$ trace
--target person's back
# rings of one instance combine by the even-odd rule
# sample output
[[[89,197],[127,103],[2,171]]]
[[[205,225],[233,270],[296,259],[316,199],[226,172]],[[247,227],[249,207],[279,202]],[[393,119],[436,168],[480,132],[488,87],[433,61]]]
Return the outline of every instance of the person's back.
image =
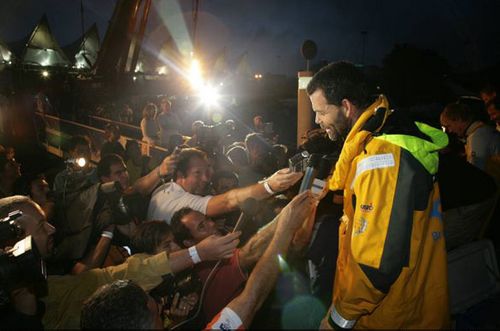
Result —
[[[500,155],[500,133],[496,131],[493,127],[480,122],[473,122],[467,132],[467,142],[465,148],[468,162],[474,165],[483,171],[486,170],[487,165],[493,157]]]

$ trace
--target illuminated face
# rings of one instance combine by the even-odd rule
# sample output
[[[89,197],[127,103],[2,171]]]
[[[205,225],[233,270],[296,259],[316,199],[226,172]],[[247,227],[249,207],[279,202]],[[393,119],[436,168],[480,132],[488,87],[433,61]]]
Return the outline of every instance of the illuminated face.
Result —
[[[181,221],[188,230],[193,238],[194,244],[198,243],[211,235],[219,234],[218,233],[215,222],[201,213],[196,211],[193,211],[183,217]],[[192,245],[189,242],[187,246]]]
[[[348,117],[345,109],[341,105],[340,107],[332,104],[328,104],[327,100],[322,89],[317,89],[310,97],[313,110],[315,114],[315,123],[327,132],[330,140],[344,139],[349,131],[350,130]]]
[[[37,247],[40,254],[43,258],[48,258],[51,254],[54,246],[53,235],[55,233],[55,229],[51,224],[47,222],[45,214],[38,204],[34,203],[24,203],[19,208],[24,214],[17,220],[27,236],[31,235]]]
[[[119,162],[121,163],[116,163],[111,165],[110,168],[110,175],[108,176],[102,176],[102,183],[105,183],[118,181],[124,190],[128,188],[129,186],[129,174],[125,165],[123,162]]]
[[[189,161],[189,165],[185,175],[180,174],[176,181],[180,185],[184,188],[184,190],[192,194],[196,194],[200,195],[205,193],[208,183],[210,182],[212,170],[207,160],[203,158],[194,157]]]
[[[442,114],[441,113],[440,119],[440,123],[447,133],[452,133],[458,136],[459,137],[464,137],[465,135],[466,123],[462,121],[457,120],[453,120],[448,118]]]

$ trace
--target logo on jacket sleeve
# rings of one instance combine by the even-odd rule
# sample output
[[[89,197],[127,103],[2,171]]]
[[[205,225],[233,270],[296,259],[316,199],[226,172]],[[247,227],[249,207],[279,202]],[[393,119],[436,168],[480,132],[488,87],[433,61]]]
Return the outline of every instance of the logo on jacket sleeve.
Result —
[[[371,212],[374,208],[372,203],[368,203],[370,204],[360,204],[360,208],[362,212]]]
[[[368,222],[366,219],[362,218],[360,218],[359,221],[355,222],[353,230],[354,235],[359,235],[365,232],[368,224]]]

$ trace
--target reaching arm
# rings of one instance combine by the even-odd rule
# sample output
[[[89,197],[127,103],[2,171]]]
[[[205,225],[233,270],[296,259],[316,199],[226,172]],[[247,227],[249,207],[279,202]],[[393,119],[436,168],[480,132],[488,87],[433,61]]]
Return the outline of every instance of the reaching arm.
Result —
[[[255,265],[266,249],[271,241],[275,232],[279,216],[278,214],[274,220],[262,228],[238,251],[239,255],[239,260],[240,266],[243,270],[248,271]]]
[[[133,190],[143,195],[147,195],[151,193],[154,189],[162,180],[162,179],[172,175],[173,170],[177,161],[177,154],[172,154],[163,160],[161,164],[146,175],[136,180],[136,182],[132,184]]]
[[[266,189],[263,183],[259,183],[247,187],[234,189],[222,194],[215,196],[209,200],[206,214],[209,216],[214,216],[226,213],[235,209],[242,203],[249,198],[260,200],[270,197],[272,195]],[[296,183],[301,178],[302,174],[301,172],[296,172],[290,173],[288,169],[282,169],[273,174],[267,181],[270,189],[275,193],[281,192],[287,189]]]
[[[102,267],[107,256],[111,245],[112,240],[112,236],[115,226],[116,225],[109,225],[104,229],[103,233],[99,239],[95,248],[91,251],[81,260],[75,263],[71,271],[71,274],[78,274],[91,269],[98,268]]]
[[[279,255],[285,255],[294,233],[311,210],[314,202],[309,191],[307,191],[294,198],[282,212],[277,225],[272,241],[255,267],[249,278],[242,293],[228,304],[227,308],[230,308],[239,318],[246,328],[250,325],[255,314],[262,305],[262,304],[274,285],[279,273]],[[219,323],[209,323],[208,328],[217,328]]]

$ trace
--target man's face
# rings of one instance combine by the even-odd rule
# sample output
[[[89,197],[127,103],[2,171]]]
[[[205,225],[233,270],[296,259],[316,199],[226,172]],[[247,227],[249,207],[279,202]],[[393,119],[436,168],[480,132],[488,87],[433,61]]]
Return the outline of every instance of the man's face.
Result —
[[[20,166],[21,165],[14,160],[16,159],[9,159],[7,163],[5,164],[4,169],[4,173],[3,171],[4,178],[13,179],[19,178],[21,175]]]
[[[188,192],[192,194],[196,194],[201,195],[205,193],[207,186],[210,181],[211,177],[211,169],[207,160],[202,158],[194,157],[189,161],[189,165],[185,175],[180,174],[176,182],[184,188]]]
[[[327,100],[322,89],[317,89],[310,97],[313,110],[315,113],[315,123],[327,132],[330,140],[345,139],[350,129],[349,122],[345,109],[336,105],[328,104]]]
[[[46,258],[50,256],[52,252],[54,244],[53,239],[53,234],[55,233],[55,229],[51,224],[46,221],[46,217],[43,211],[37,203],[24,203],[18,208],[24,213],[18,220],[21,227],[25,232],[26,236],[31,235],[42,257]]]
[[[50,192],[50,188],[48,183],[47,182],[43,176],[32,181],[31,186],[31,195],[33,198],[36,201],[34,198],[37,197],[44,197],[46,198],[48,193]]]
[[[171,108],[170,104],[166,100],[162,100],[160,104],[161,111],[165,113],[168,113],[169,112]]]
[[[203,214],[197,211],[193,211],[183,217],[181,221],[188,230],[193,238],[195,244],[210,236],[218,233],[215,222]]]
[[[490,119],[496,123],[500,123],[500,110],[496,108],[494,104],[492,104],[488,106],[487,111]]]
[[[445,129],[447,133],[452,133],[458,136],[459,137],[464,137],[465,133],[466,123],[462,121],[449,119],[445,116],[441,115],[440,117],[440,121],[443,128],[445,128]]]
[[[101,181],[104,183],[118,181],[124,190],[128,188],[129,186],[129,174],[124,163],[120,162],[121,163],[116,163],[111,165],[110,168],[110,175],[108,176],[103,176]]]
[[[156,246],[155,254],[158,254],[164,251],[168,253],[179,251],[181,248],[175,241],[174,237],[172,233],[168,233],[168,234],[164,236],[164,237],[157,247]]]
[[[496,92],[490,93],[481,92],[480,95],[481,99],[483,100],[485,104],[489,102],[495,98],[496,96]]]

